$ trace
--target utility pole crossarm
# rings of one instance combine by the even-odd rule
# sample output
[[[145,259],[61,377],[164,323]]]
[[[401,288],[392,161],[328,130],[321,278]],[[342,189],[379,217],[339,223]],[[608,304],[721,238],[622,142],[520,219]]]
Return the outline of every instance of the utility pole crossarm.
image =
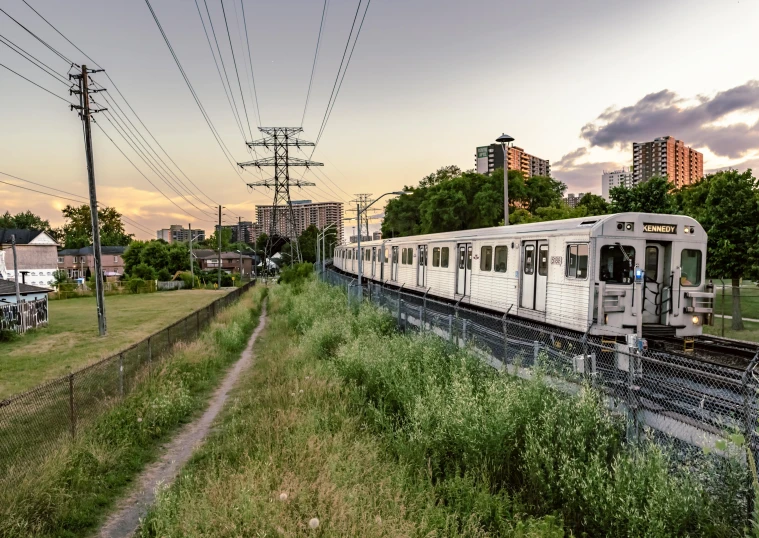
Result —
[[[280,164],[274,156],[242,163],[238,163],[238,166],[243,167],[254,166],[258,167],[269,166],[279,166]],[[295,166],[307,167],[316,166],[323,166],[323,163],[292,157],[288,157],[288,166],[292,167]]]

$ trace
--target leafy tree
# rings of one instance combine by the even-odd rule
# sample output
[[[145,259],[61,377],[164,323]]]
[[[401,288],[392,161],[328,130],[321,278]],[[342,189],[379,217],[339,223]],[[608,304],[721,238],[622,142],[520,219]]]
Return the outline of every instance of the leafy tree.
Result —
[[[420,206],[424,201],[428,191],[426,187],[414,188],[405,186],[403,190],[411,193],[388,201],[385,210],[385,217],[381,228],[383,236],[388,238],[395,237],[402,237],[417,234],[421,232],[420,212]]]
[[[462,172],[458,166],[450,165],[441,168],[425,177],[420,181],[419,186],[421,188],[426,188],[435,186],[447,181],[461,176]]]
[[[147,243],[146,241],[134,240],[129,245],[122,256],[122,260],[124,261],[124,266],[125,273],[132,273],[134,267],[141,263],[141,254],[143,249]]]
[[[187,243],[181,242],[175,242],[170,244],[166,247],[167,261],[166,270],[173,275],[180,271],[189,271],[190,267],[189,252],[189,247]]]
[[[533,214],[540,207],[547,207],[558,206],[562,200],[567,187],[564,183],[546,176],[532,176],[525,181],[525,189],[524,202],[528,210]]]
[[[168,245],[158,241],[149,241],[144,246],[140,254],[141,263],[148,265],[157,271],[164,268],[168,268],[169,262]]]
[[[150,266],[145,263],[140,263],[134,267],[131,273],[132,279],[151,280],[156,280],[156,271]]]
[[[76,206],[67,205],[62,211],[63,215],[66,220],[62,230],[63,241],[66,249],[81,248],[92,244],[92,228],[90,208],[86,205]],[[101,244],[109,246],[128,246],[132,240],[133,235],[126,233],[121,219],[121,215],[114,207],[105,207],[98,211]]]
[[[609,203],[602,197],[594,194],[586,193],[577,204],[578,207],[584,207],[587,211],[587,215],[593,216],[598,215],[604,215],[609,213]]]
[[[735,331],[744,329],[740,303],[740,279],[745,276],[755,276],[757,260],[759,262],[759,183],[750,170],[741,173],[736,170],[727,170],[708,175],[703,180],[679,190],[678,196],[683,212],[695,218],[704,228],[708,236],[707,271],[710,275],[730,278],[732,282],[732,327]]]
[[[56,287],[60,286],[61,284],[65,284],[69,282],[69,278],[67,272],[64,270],[57,270],[53,272],[53,282]]]
[[[232,230],[227,227],[221,227],[221,251],[229,251],[232,235]],[[213,234],[212,234],[205,240],[204,245],[208,248],[213,249],[218,251],[219,245],[219,241],[218,230],[215,230]]]
[[[316,259],[316,243],[319,230],[316,226],[312,224],[299,236],[298,242],[303,262],[315,263]]]
[[[257,237],[256,242],[256,249],[259,251],[264,251],[266,247],[269,238],[267,233],[262,233]]]
[[[165,268],[161,268],[157,273],[157,278],[159,281],[166,282],[171,280],[172,278],[172,274]]]
[[[668,214],[678,213],[677,201],[672,190],[672,186],[665,177],[654,177],[629,189],[622,186],[610,189],[610,196],[611,200],[610,209],[611,213],[632,212]]]

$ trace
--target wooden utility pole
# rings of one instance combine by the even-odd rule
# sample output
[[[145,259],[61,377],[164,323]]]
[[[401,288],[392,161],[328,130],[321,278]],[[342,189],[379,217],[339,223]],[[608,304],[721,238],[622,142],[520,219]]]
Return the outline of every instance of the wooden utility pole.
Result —
[[[11,243],[13,256],[14,260],[13,259],[14,278],[15,286],[16,304],[20,306],[20,290],[18,270],[18,265],[16,247],[16,240],[15,235],[11,235]]]
[[[193,258],[192,245],[193,239],[192,232],[191,223],[189,223],[189,250],[191,274],[191,289],[194,288],[194,269]]]
[[[218,288],[221,289],[221,257],[222,241],[221,237],[222,233],[222,207],[220,204],[218,215],[218,227],[217,231],[218,247]]]
[[[81,65],[81,74],[71,75],[72,78],[79,78],[79,90],[80,102],[80,107],[71,106],[80,110],[80,116],[83,122],[84,128],[85,145],[88,179],[92,230],[96,293],[98,312],[98,324],[100,336],[105,336],[107,331],[104,295],[103,270],[102,263],[98,216],[98,205],[97,201],[90,119],[91,113],[100,111],[90,109],[89,93],[103,90],[90,90],[88,86],[88,74],[103,71],[104,70],[88,70],[86,65]]]
[[[243,272],[243,268],[242,251],[238,249],[239,255],[240,253],[239,260],[240,280],[242,284]],[[242,235],[241,230],[242,230],[241,225],[241,216],[238,216],[238,243],[243,242],[241,239]]]

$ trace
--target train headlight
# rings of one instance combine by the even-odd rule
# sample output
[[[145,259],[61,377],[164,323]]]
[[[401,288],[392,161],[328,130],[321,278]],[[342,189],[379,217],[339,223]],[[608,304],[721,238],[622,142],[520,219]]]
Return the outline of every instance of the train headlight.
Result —
[[[695,325],[699,325],[700,323],[700,318],[698,315],[694,315],[692,318],[692,323]]]

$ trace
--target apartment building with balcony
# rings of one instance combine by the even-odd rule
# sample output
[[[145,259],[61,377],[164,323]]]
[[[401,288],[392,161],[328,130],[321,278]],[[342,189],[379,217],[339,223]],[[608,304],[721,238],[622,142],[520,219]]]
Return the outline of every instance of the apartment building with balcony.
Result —
[[[550,162],[546,159],[542,159],[533,155],[526,153],[523,148],[512,146],[507,149],[508,155],[508,166],[509,170],[520,170],[526,178],[536,175],[545,176],[550,176],[551,171],[550,166]],[[488,174],[499,168],[503,168],[503,147],[499,144],[490,144],[492,145],[479,147],[476,150],[476,159],[475,166],[478,173]]]
[[[312,224],[321,229],[334,224],[337,231],[338,240],[342,240],[344,231],[343,222],[344,211],[342,202],[313,202],[309,200],[292,201],[295,234],[299,235]],[[260,226],[263,233],[270,234],[272,220],[275,208],[271,205],[258,205],[256,209],[256,225]],[[291,239],[288,234],[288,224],[290,216],[287,206],[277,206],[277,235]]]
[[[190,239],[190,233],[192,233],[193,241],[201,241],[205,240],[205,230],[184,228],[183,225],[170,225],[170,227],[166,229],[161,229],[156,232],[157,239],[162,239],[168,243],[179,242],[188,242]]]
[[[649,142],[633,143],[633,186],[657,176],[666,177],[675,188],[679,188],[700,180],[703,176],[703,154],[685,145],[683,141],[678,140],[671,136],[663,136]]]
[[[621,168],[623,169],[608,171],[604,170],[602,174],[602,196],[606,201],[610,201],[610,190],[617,187],[632,188],[635,184],[633,181],[633,176],[632,171],[626,168]]]

